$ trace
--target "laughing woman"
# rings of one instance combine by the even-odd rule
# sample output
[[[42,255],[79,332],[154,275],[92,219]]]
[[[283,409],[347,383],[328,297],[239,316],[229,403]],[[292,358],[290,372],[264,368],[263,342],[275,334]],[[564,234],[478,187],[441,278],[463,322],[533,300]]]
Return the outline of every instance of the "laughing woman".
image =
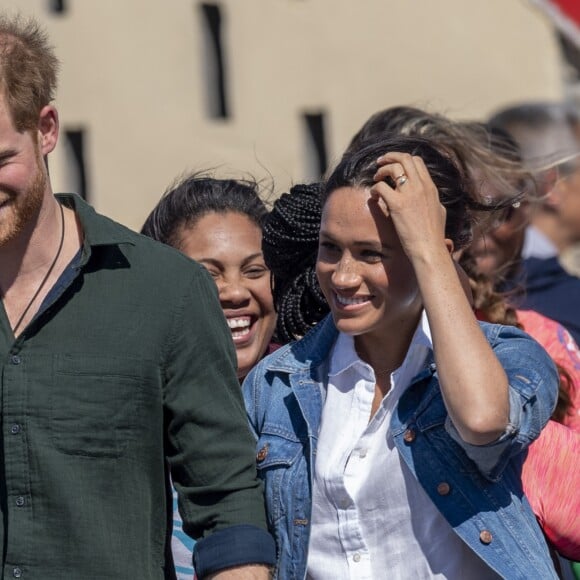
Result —
[[[267,210],[258,193],[257,185],[253,182],[227,179],[216,179],[206,174],[191,174],[176,184],[166,192],[145,222],[142,233],[178,249],[204,266],[215,281],[221,306],[231,331],[238,361],[238,377],[240,381],[268,350],[276,322],[270,283],[270,274],[262,255],[262,226]],[[182,520],[178,511],[177,494],[173,491],[173,517],[172,551],[178,580],[193,580],[194,572],[191,564],[194,542],[182,529]]]
[[[556,578],[545,542],[521,488],[521,467],[525,451],[551,415],[559,383],[553,364],[540,346],[516,328],[476,322],[450,254],[470,242],[469,209],[472,203],[459,169],[427,141],[408,138],[374,141],[345,156],[327,182],[323,198],[317,276],[332,313],[301,340],[274,352],[249,373],[243,387],[249,418],[257,438],[258,469],[264,482],[270,527],[278,542],[278,579],[373,578],[527,578],[531,565],[540,578]]]

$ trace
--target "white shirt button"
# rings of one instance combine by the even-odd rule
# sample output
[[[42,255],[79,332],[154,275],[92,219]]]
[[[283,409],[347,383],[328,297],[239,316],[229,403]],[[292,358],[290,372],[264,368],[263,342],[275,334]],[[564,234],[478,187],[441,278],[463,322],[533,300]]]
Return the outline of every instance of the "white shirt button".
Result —
[[[361,558],[360,554],[359,553],[355,553],[353,556],[353,561],[357,563],[360,562]]]
[[[365,448],[361,448],[359,451],[359,457],[364,459],[367,455],[367,449]]]

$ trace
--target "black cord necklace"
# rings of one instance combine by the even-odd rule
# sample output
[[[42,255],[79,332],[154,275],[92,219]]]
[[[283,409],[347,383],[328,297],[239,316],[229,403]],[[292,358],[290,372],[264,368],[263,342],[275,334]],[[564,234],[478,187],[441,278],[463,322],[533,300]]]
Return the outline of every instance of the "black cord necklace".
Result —
[[[17,331],[31,307],[46,283],[56,264],[63,248],[65,232],[65,226],[64,211],[62,205],[59,203],[61,219],[61,236],[59,246],[55,256],[49,268],[42,281],[21,315],[13,329],[14,336],[17,332]]]

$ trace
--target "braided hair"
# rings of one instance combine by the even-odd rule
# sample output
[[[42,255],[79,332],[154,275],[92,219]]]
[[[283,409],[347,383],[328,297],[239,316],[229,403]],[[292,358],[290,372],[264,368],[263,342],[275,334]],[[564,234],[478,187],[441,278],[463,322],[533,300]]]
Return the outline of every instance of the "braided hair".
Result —
[[[276,333],[276,339],[283,344],[300,338],[329,312],[329,307],[319,285],[315,272],[321,216],[321,194],[325,188],[323,183],[315,183],[308,185],[296,185],[276,200],[263,225],[263,240],[262,245],[265,262],[272,274],[274,303],[278,314]]]

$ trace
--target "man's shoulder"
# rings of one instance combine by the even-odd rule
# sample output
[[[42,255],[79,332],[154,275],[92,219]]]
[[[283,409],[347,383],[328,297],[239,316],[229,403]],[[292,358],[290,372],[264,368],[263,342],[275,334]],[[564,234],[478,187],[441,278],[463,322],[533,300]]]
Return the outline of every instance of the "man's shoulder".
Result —
[[[113,219],[98,212],[85,202],[76,196],[63,195],[58,197],[71,200],[80,219],[88,243],[94,247],[118,246],[129,261],[134,272],[139,271],[140,267],[145,269],[155,277],[160,276],[175,276],[203,270],[201,266],[178,250],[134,231]]]

